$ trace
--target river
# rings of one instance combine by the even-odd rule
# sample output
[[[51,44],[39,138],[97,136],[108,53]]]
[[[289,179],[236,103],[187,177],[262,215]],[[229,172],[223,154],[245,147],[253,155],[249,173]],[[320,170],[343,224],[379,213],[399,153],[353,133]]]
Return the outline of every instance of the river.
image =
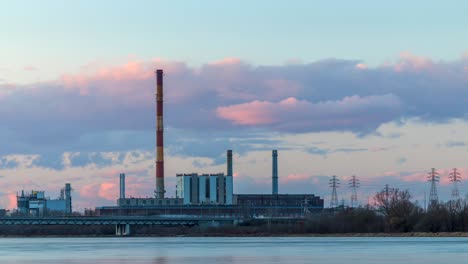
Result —
[[[257,238],[189,238],[185,237],[169,238],[140,238],[125,237],[121,238],[0,238],[0,264],[25,263],[66,263],[71,264],[94,263],[168,264],[227,263],[257,264],[262,263],[286,263],[290,264],[303,263],[351,264],[402,263],[422,263],[426,264],[435,263],[468,263],[468,238],[367,238],[357,237],[337,238],[333,237],[279,238],[275,237]]]

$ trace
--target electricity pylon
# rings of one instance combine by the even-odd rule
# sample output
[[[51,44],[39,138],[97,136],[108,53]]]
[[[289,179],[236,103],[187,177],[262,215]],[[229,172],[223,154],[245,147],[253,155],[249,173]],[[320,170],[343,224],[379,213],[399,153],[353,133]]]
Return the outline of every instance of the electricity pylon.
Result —
[[[428,181],[431,182],[431,188],[429,198],[429,207],[431,207],[438,204],[438,197],[436,185],[440,178],[439,174],[436,172],[435,168],[432,168],[431,171],[427,177]]]
[[[357,188],[359,188],[360,183],[356,176],[352,176],[348,183],[348,187],[351,188],[352,191],[351,196],[351,201],[350,205],[352,208],[357,207],[358,202],[357,201]]]
[[[332,179],[329,180],[329,185],[332,189],[332,195],[330,203],[330,208],[334,208],[338,207],[338,203],[337,188],[338,188],[340,183],[338,178],[336,176],[332,176]]]
[[[457,201],[460,199],[458,187],[458,182],[461,182],[461,178],[460,174],[455,167],[449,175],[450,182],[452,182],[453,183],[452,198],[453,201]]]

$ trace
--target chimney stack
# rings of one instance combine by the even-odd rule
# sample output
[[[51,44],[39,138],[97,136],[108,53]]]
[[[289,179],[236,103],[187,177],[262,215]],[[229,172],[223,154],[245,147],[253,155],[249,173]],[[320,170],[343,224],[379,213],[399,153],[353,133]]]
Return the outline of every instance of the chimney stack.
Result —
[[[156,110],[157,114],[156,119],[157,126],[156,139],[156,183],[155,198],[163,199],[165,194],[164,183],[164,150],[163,127],[163,70],[159,68],[156,72],[156,77],[157,83],[156,90]]]
[[[65,194],[66,212],[67,214],[71,214],[72,212],[72,203],[71,192],[72,190],[71,185],[70,183],[66,183],[65,186]]]
[[[273,162],[272,165],[272,194],[276,195],[277,193],[278,195],[278,162],[277,158],[278,154],[277,155],[277,150],[273,150],[272,153]]]
[[[120,199],[125,199],[125,175],[124,173],[120,173]]]
[[[233,176],[233,165],[232,154],[232,150],[227,150],[227,176]]]
[[[225,204],[228,205],[232,205],[233,203],[233,159],[232,150],[227,150],[227,174],[225,178]]]

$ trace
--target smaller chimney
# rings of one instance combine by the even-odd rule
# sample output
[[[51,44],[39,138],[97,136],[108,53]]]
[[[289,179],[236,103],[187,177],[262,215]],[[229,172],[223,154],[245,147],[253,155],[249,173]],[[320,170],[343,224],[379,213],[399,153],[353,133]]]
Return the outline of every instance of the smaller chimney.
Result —
[[[272,153],[273,162],[272,165],[272,194],[276,195],[277,193],[278,195],[278,162],[277,158],[278,154],[277,155],[277,150],[273,150]]]
[[[125,199],[125,175],[124,173],[120,173],[120,199]]]
[[[232,150],[227,150],[227,176],[233,176],[233,165],[232,154]]]
[[[72,212],[72,203],[71,192],[72,190],[70,182],[65,184],[65,188],[64,190],[65,194],[66,212],[67,214],[71,214]]]

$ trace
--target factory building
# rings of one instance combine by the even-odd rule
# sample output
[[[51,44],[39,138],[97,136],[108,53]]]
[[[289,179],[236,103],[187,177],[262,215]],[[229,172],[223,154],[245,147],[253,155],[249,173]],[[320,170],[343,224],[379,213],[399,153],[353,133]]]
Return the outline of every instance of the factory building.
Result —
[[[17,212],[22,215],[27,216],[44,216],[54,214],[72,214],[71,184],[67,183],[64,188],[61,189],[60,196],[56,199],[51,199],[45,196],[45,191],[34,191],[34,190],[26,194],[24,190],[21,191],[21,195],[17,195]]]
[[[183,205],[233,205],[233,177],[230,175],[224,175],[224,173],[210,174],[203,174],[199,175],[196,173],[192,173],[188,174],[177,174],[176,197],[183,199]]]
[[[126,181],[125,180],[126,176],[124,173],[120,173],[119,177],[120,183],[120,193],[119,198],[117,201],[117,206],[120,207],[149,207],[153,206],[154,207],[168,206],[183,205],[183,199],[173,198],[134,198],[132,197],[128,198],[126,197],[125,190]]]

